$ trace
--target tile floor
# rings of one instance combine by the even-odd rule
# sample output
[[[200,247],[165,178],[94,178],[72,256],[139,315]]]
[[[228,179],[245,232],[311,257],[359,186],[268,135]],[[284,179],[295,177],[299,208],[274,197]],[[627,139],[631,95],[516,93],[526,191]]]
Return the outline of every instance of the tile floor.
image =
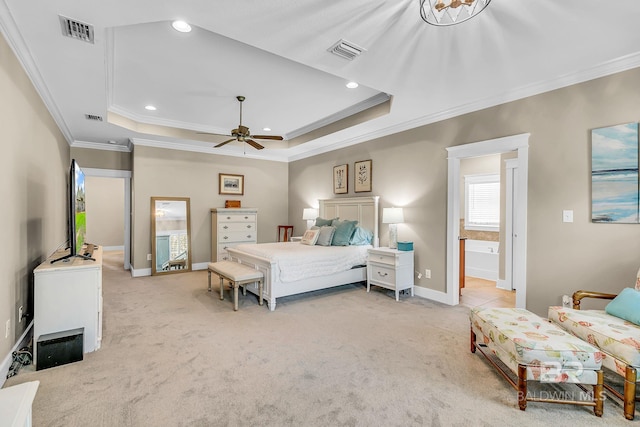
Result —
[[[508,291],[496,288],[496,282],[467,276],[465,279],[465,288],[462,289],[460,300],[460,304],[469,307],[483,306],[484,307],[515,307],[515,291]]]

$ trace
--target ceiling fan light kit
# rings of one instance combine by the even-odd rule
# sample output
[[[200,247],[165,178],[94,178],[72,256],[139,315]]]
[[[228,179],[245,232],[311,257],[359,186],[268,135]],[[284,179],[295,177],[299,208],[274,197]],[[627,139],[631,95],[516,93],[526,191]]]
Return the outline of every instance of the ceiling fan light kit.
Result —
[[[479,14],[487,7],[491,0],[452,0],[448,1],[438,0],[420,0],[420,15],[424,21],[432,25],[439,26],[448,26],[464,22]]]
[[[242,125],[242,105],[246,98],[243,96],[237,96],[236,98],[240,104],[240,116],[238,128],[232,130],[231,133],[232,138],[216,145],[214,148],[219,148],[233,141],[245,142],[258,150],[264,149],[264,146],[253,140],[255,139],[278,140],[283,140],[283,136],[271,135],[251,135],[248,127]]]

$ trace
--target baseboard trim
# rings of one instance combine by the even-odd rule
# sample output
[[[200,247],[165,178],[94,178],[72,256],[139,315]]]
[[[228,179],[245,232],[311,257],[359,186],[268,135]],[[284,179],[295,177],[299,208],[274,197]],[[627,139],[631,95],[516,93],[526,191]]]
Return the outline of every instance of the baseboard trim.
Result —
[[[445,292],[437,291],[419,286],[415,286],[414,291],[415,295],[427,299],[431,300],[448,305],[450,305],[448,296]]]
[[[9,370],[13,361],[13,352],[14,352],[25,346],[28,339],[32,333],[33,324],[33,320],[32,320],[9,353],[6,356],[3,360],[0,366],[0,387],[1,389],[6,381]]]
[[[131,276],[134,277],[139,277],[150,276],[151,274],[151,268],[137,269],[133,269],[132,267],[131,272]],[[192,271],[203,270],[207,270],[208,268],[208,262],[205,262],[201,263],[196,263],[192,264]]]

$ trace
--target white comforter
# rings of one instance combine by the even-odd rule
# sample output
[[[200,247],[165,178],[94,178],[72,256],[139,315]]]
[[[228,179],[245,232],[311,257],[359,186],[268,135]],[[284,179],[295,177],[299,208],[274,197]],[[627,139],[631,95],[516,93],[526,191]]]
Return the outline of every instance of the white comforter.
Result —
[[[355,266],[366,264],[367,256],[367,249],[373,247],[369,245],[359,246],[333,246],[305,245],[298,242],[282,242],[278,243],[244,244],[236,245],[234,249],[256,256],[268,259],[277,263],[278,269],[276,273],[281,282],[291,282],[307,278],[328,275],[348,270]]]

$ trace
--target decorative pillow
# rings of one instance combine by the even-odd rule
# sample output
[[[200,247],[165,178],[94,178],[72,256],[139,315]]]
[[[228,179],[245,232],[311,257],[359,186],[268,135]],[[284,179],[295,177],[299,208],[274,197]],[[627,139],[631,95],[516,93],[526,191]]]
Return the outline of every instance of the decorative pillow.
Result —
[[[310,245],[315,245],[316,242],[318,238],[320,230],[319,228],[311,228],[305,232],[301,240],[302,245],[303,244]]]
[[[345,220],[343,221],[335,221],[331,224],[336,228],[331,245],[334,246],[348,246],[351,238],[355,230],[358,221],[353,221]]]
[[[373,232],[362,227],[356,226],[355,230],[350,240],[350,245],[371,245],[373,238]]]
[[[316,242],[316,245],[326,246],[330,246],[335,232],[336,228],[332,226],[321,226],[318,238]]]
[[[613,316],[626,320],[640,326],[640,291],[638,291],[633,288],[624,288],[605,308],[605,312]]]
[[[332,222],[337,220],[340,218],[328,219],[324,219],[320,217],[317,217],[315,221],[315,225],[319,227],[332,225]]]

